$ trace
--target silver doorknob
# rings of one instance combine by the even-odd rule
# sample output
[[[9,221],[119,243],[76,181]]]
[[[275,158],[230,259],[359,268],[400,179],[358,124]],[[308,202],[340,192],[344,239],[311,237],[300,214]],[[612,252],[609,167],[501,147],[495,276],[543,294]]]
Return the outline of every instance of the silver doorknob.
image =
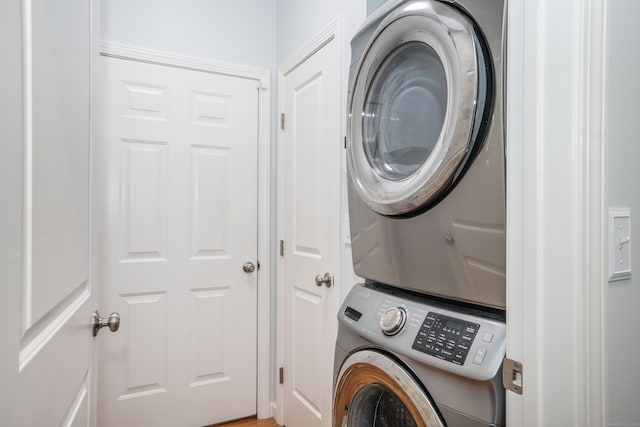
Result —
[[[107,318],[100,317],[100,313],[97,309],[92,316],[93,334],[94,338],[98,333],[101,328],[109,326],[110,331],[115,332],[119,329],[120,321],[120,315],[116,312],[111,313],[109,317]]]
[[[245,262],[243,265],[243,271],[247,273],[252,273],[254,272],[256,268],[253,262]]]
[[[315,282],[318,287],[324,285],[329,288],[333,285],[333,276],[329,273],[328,272],[323,275],[325,276],[319,275],[318,274],[315,278]]]

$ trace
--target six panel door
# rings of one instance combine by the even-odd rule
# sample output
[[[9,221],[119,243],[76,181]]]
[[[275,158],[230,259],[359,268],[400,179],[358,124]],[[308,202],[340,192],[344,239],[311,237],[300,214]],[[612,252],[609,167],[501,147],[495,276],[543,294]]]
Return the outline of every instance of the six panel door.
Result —
[[[103,104],[103,134],[105,215],[104,222],[104,305],[121,312],[123,329],[103,342],[100,366],[101,425],[136,426],[200,426],[256,414],[256,366],[257,272],[244,272],[243,263],[257,264],[257,192],[258,90],[253,80],[140,62],[104,57],[105,97]]]

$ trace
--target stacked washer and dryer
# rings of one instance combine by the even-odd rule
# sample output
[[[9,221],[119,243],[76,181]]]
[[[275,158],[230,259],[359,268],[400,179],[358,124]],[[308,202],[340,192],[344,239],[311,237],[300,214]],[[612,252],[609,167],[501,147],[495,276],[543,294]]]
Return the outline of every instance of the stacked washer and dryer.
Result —
[[[505,0],[389,0],[370,16],[353,39],[349,91],[348,143],[349,207],[354,270],[366,283],[355,285],[340,309],[335,366],[334,426],[344,426],[438,426],[459,427],[504,426],[505,413],[501,369],[505,353],[505,251],[505,151],[503,117],[503,58],[505,50]]]

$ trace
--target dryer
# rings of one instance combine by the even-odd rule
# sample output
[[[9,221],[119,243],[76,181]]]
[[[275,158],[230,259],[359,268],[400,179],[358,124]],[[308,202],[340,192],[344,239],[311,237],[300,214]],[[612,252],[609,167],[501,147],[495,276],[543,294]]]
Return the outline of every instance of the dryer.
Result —
[[[505,392],[501,380],[501,367],[505,352],[506,333],[503,312],[494,314],[465,307],[447,305],[420,295],[368,282],[366,286],[356,285],[347,297],[338,315],[339,327],[335,357],[333,426],[368,427],[379,425],[391,427],[470,427],[505,426]]]
[[[354,270],[358,276],[381,283],[490,307],[505,309],[505,152],[502,102],[505,0],[404,0],[387,2],[368,19],[352,41],[352,56],[349,80],[347,157],[349,210]]]

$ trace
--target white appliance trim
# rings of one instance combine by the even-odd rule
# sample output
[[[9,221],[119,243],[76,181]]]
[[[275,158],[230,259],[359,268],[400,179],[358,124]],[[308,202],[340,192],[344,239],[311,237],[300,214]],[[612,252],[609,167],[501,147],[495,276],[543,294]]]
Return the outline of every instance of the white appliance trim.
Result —
[[[270,347],[271,338],[270,319],[270,290],[272,285],[270,281],[270,226],[271,222],[270,211],[270,91],[269,83],[271,74],[269,70],[226,63],[106,41],[101,41],[100,46],[100,54],[104,56],[176,67],[255,80],[259,98],[258,103],[258,178],[258,258],[260,265],[258,272],[257,343],[257,418],[268,418],[272,416],[270,396],[270,369],[272,365]]]

